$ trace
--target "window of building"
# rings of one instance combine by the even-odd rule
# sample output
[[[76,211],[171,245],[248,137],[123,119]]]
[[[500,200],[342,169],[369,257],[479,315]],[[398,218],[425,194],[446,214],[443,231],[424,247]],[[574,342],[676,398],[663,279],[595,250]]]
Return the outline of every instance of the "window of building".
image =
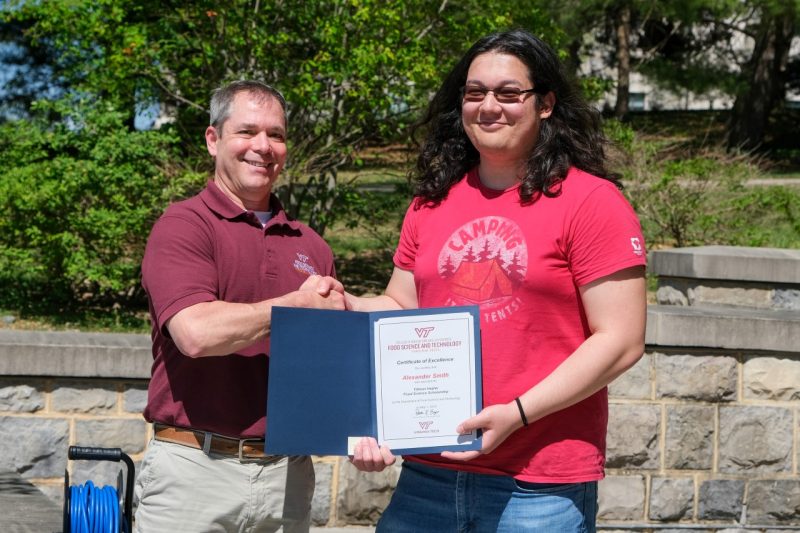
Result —
[[[645,93],[641,92],[631,92],[629,95],[629,101],[628,103],[630,111],[645,111]]]

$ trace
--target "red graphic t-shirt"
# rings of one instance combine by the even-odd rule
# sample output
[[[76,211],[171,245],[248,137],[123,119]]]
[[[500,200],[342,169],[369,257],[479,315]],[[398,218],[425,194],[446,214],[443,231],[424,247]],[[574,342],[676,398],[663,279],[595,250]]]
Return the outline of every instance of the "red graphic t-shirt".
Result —
[[[540,197],[533,204],[521,205],[517,186],[500,192],[482,187],[475,168],[450,190],[448,197],[435,208],[416,201],[408,208],[394,260],[398,268],[413,271],[420,308],[476,304],[480,306],[484,406],[510,402],[547,376],[590,335],[578,287],[628,267],[645,264],[644,242],[637,216],[618,189],[610,182],[573,168],[561,185],[558,197]],[[607,391],[603,389],[585,400],[516,431],[492,453],[468,462],[450,462],[435,454],[405,458],[463,470],[513,476],[524,481],[559,483],[592,481],[603,477],[607,417]]]

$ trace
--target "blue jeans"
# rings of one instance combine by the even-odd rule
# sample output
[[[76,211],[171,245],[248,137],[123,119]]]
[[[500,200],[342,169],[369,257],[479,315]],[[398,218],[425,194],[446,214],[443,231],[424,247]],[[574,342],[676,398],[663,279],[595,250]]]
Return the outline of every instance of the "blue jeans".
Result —
[[[594,533],[597,507],[597,482],[557,484],[521,482],[506,476],[480,474],[439,468],[404,461],[397,487],[377,526],[376,533],[417,533],[421,532],[452,533],[472,532],[477,533],[501,532],[506,533]]]

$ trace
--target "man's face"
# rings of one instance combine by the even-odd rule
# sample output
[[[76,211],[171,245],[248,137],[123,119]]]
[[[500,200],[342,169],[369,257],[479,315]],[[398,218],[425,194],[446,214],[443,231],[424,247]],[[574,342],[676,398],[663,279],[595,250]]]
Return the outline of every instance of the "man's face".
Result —
[[[525,161],[538,140],[541,121],[550,116],[554,102],[552,94],[542,97],[528,93],[521,94],[518,99],[507,101],[499,100],[495,91],[511,88],[523,91],[533,87],[527,66],[515,56],[501,53],[489,52],[477,56],[470,65],[466,82],[466,86],[493,90],[481,100],[470,100],[466,98],[462,101],[462,121],[466,134],[483,159],[486,158],[517,165]],[[537,106],[537,98],[542,102]]]
[[[246,92],[239,92],[231,103],[229,116],[219,129],[209,125],[205,133],[209,153],[215,158],[215,181],[225,194],[244,209],[264,211],[268,209],[269,195],[285,162],[287,153],[285,115],[279,102],[274,97],[262,97]]]

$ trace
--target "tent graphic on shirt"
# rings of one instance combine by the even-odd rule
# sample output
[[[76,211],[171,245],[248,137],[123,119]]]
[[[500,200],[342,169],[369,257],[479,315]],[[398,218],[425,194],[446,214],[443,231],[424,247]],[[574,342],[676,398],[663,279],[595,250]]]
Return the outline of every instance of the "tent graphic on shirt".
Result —
[[[513,284],[506,273],[495,259],[476,262],[462,261],[450,280],[450,291],[457,295],[475,302],[483,302],[498,298],[511,296],[513,291]]]
[[[488,216],[470,220],[454,230],[442,244],[436,265],[440,279],[447,284],[447,295],[443,303],[447,305],[479,304],[483,315],[494,321],[504,320],[524,306],[517,293],[525,282],[528,264],[528,249],[524,235],[515,221],[499,216]]]

